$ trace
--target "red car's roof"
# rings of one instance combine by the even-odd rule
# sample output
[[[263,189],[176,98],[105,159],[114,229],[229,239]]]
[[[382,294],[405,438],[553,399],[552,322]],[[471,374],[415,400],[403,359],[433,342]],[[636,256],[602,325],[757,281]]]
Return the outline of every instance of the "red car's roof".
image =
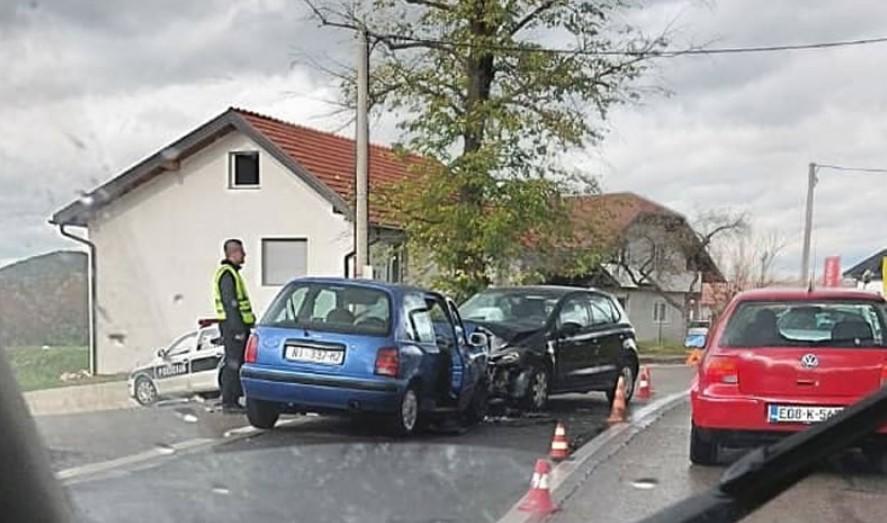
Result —
[[[884,302],[884,298],[875,293],[856,289],[840,288],[815,288],[811,290],[800,288],[761,288],[741,292],[734,298],[738,301],[805,301],[834,300],[838,299],[872,301]]]

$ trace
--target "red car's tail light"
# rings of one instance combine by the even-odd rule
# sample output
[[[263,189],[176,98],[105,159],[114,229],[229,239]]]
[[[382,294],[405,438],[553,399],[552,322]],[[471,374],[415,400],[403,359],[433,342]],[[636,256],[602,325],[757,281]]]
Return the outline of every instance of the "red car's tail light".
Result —
[[[738,370],[736,361],[733,357],[717,356],[711,356],[704,359],[702,374],[707,381],[714,383],[738,384]]]
[[[385,347],[378,350],[375,363],[375,374],[393,377],[397,377],[399,370],[399,350],[395,347]]]
[[[883,366],[882,366],[880,379],[880,383],[882,387],[887,385],[887,365]]]
[[[257,355],[259,340],[258,336],[255,334],[251,334],[248,339],[245,350],[244,358],[244,362],[249,363],[255,363],[257,359]]]

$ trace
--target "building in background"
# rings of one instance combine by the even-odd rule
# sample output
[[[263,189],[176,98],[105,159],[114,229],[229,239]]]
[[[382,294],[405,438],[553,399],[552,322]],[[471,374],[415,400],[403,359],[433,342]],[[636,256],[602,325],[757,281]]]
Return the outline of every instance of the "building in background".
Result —
[[[94,252],[94,356],[98,373],[124,372],[177,335],[195,328],[198,318],[214,316],[210,281],[222,256],[221,245],[226,238],[242,238],[248,256],[243,271],[255,309],[261,314],[283,283],[301,275],[340,276],[353,274],[353,225],[354,141],[233,107],[52,215],[51,221],[69,235],[71,227],[83,227]],[[401,281],[406,266],[403,234],[384,212],[371,206],[370,257],[376,279]],[[402,157],[386,147],[370,147],[370,190],[415,174],[421,160],[415,157]]]
[[[868,290],[887,295],[884,284],[885,259],[887,259],[887,248],[886,248],[861,261],[843,273],[844,278],[855,282],[857,288]]]
[[[613,193],[609,194],[573,197],[570,202],[575,231],[589,244],[595,244],[604,255],[603,261],[596,270],[585,276],[570,278],[552,278],[551,283],[567,283],[594,286],[611,292],[620,300],[641,340],[680,342],[684,340],[689,322],[706,319],[703,315],[702,291],[704,284],[724,283],[723,276],[694,231],[681,214],[633,193]]]

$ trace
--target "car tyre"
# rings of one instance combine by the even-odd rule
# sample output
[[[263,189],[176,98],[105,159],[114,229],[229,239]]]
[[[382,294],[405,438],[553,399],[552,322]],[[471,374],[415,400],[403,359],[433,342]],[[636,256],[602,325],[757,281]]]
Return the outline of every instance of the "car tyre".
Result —
[[[697,427],[691,423],[690,448],[690,460],[693,464],[709,466],[710,465],[716,465],[718,461],[718,442],[714,433]]]
[[[871,468],[873,472],[880,474],[887,474],[887,446],[876,444],[871,445],[865,445],[861,449],[867,463]]]
[[[156,402],[158,398],[158,393],[156,387],[151,379],[146,376],[141,376],[136,379],[134,386],[135,398],[138,403],[144,406],[150,405]]]
[[[637,377],[636,372],[637,366],[632,359],[621,364],[620,370],[616,380],[610,389],[606,391],[606,396],[609,404],[612,404],[615,398],[615,393],[618,382],[618,377],[621,376],[624,378],[625,386],[625,396],[626,404],[630,402],[633,396],[635,389]]]
[[[410,385],[404,392],[399,401],[397,411],[389,417],[388,426],[389,430],[393,435],[401,437],[412,435],[421,425],[422,421],[420,418],[420,400],[418,389],[415,385]]]
[[[265,429],[272,429],[280,417],[280,410],[279,406],[272,402],[264,401],[251,398],[246,398],[246,412],[249,423],[256,428]]]
[[[543,368],[535,368],[530,376],[527,391],[522,402],[522,407],[526,410],[535,412],[544,410],[547,405],[551,385],[550,374],[547,369]]]

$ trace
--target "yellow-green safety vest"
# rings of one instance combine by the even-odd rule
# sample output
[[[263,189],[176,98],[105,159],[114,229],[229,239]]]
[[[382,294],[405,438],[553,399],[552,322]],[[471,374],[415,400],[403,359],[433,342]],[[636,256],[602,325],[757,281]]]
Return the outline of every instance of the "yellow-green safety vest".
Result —
[[[217,319],[224,322],[226,315],[221,296],[220,285],[220,281],[222,276],[227,273],[231,273],[235,282],[236,297],[238,302],[238,306],[243,322],[247,324],[255,324],[255,318],[247,292],[245,284],[239,272],[230,265],[226,264],[221,264],[215,274],[213,290],[215,307]]]

